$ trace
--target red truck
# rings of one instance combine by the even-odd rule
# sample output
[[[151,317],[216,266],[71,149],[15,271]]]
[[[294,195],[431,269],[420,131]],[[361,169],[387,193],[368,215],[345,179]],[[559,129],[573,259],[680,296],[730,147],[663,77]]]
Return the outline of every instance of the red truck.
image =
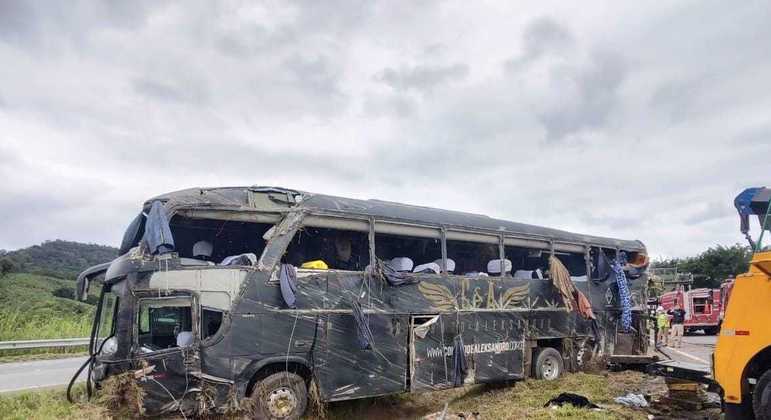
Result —
[[[718,333],[720,326],[723,304],[722,297],[724,288],[716,289],[712,289],[702,288],[686,290],[680,285],[676,290],[662,294],[659,299],[659,304],[667,311],[675,308],[676,304],[680,304],[685,311],[685,317],[684,328],[686,333],[698,330],[703,330],[706,335],[714,335]]]

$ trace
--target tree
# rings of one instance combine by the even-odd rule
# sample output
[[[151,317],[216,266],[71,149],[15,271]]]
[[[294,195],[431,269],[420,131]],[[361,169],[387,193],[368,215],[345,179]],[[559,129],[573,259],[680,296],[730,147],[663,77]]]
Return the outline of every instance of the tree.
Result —
[[[11,259],[6,257],[0,257],[0,277],[2,277],[6,274],[16,269],[15,265]]]
[[[678,266],[678,271],[684,271],[691,272],[694,276],[694,287],[701,287],[714,288],[718,287],[723,280],[738,274],[744,273],[748,270],[750,260],[752,256],[752,250],[748,247],[737,243],[731,246],[724,246],[720,245],[712,247],[695,257],[684,259]]]

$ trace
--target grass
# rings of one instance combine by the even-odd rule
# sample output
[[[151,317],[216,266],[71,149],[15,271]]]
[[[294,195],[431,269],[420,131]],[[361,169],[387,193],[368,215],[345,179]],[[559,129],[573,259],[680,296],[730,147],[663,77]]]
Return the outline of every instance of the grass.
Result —
[[[613,402],[613,398],[632,392],[661,396],[666,390],[663,379],[650,377],[638,372],[626,372],[591,374],[587,373],[569,374],[555,381],[530,380],[510,385],[476,385],[440,391],[417,394],[405,394],[332,403],[326,408],[326,419],[331,420],[343,420],[363,418],[375,420],[416,419],[441,411],[445,403],[449,403],[447,420],[458,419],[457,414],[463,413],[467,419],[473,413],[478,413],[480,419],[572,419],[591,420],[610,419],[647,420],[649,413],[655,413],[657,417],[668,418],[710,419],[719,417],[719,408],[708,411],[660,411],[661,406],[650,412],[623,407]],[[12,395],[0,395],[0,417],[14,419],[82,419],[125,418],[127,414],[126,407],[113,407],[113,412],[96,402],[85,402],[83,385],[76,387],[76,399],[81,401],[74,405],[67,403],[64,389],[20,393]],[[543,407],[543,403],[563,392],[570,392],[583,395],[601,407],[601,411],[564,406],[555,409]],[[318,415],[310,409],[304,419],[318,419]],[[110,402],[103,395],[91,401]],[[179,416],[163,417],[177,420]],[[224,419],[237,417],[210,417]],[[128,412],[135,415],[135,410]]]
[[[56,313],[56,316],[47,316],[32,314],[18,310],[0,310],[0,341],[5,341],[29,339],[68,338],[87,337],[90,333],[93,320],[93,312],[83,314]]]
[[[349,401],[330,404],[327,410],[328,420],[359,418],[391,420],[396,419],[415,419],[442,410],[445,402],[449,402],[448,414],[479,412],[482,419],[517,419],[521,418],[550,419],[568,418],[575,419],[648,419],[645,412],[624,408],[612,403],[612,398],[633,390],[639,390],[646,378],[643,374],[635,372],[625,372],[605,375],[579,373],[571,374],[553,382],[530,380],[511,386],[488,386],[478,385],[441,391],[418,394],[404,394],[393,396]],[[107,418],[111,415],[107,409],[93,402],[83,402],[73,405],[67,402],[64,389],[27,392],[12,395],[0,395],[0,412],[3,418],[16,419],[88,419]],[[543,403],[562,392],[574,392],[585,396],[605,409],[601,412],[567,406],[556,409],[544,408]],[[76,399],[83,400],[84,388],[81,384],[76,390]],[[307,419],[316,418],[309,412]]]
[[[9,341],[30,339],[66,338],[87,337],[90,333],[95,309],[93,305],[54,295],[75,287],[74,281],[26,273],[11,273],[0,279],[0,341]],[[18,356],[29,355],[28,359],[41,355],[61,354],[65,356],[83,352],[85,348],[63,348],[59,349],[29,349],[0,351],[0,362],[9,358],[18,361]]]
[[[60,389],[19,393],[10,395],[0,395],[0,412],[3,419],[23,420],[30,419],[100,419],[109,418],[106,410],[92,403],[82,402],[75,404],[70,404],[66,398],[65,391]],[[73,389],[76,399],[84,399],[85,390],[83,384]]]
[[[396,418],[417,418],[443,410],[444,403],[449,403],[448,414],[463,413],[468,417],[470,413],[478,412],[482,419],[518,419],[522,418],[545,419],[563,418],[582,419],[647,419],[646,412],[629,409],[613,403],[613,398],[630,392],[639,390],[646,379],[645,375],[637,372],[624,372],[605,375],[581,373],[570,374],[556,381],[544,381],[530,380],[509,386],[496,386],[476,385],[442,391],[417,394],[405,394],[389,397],[358,400],[331,404],[327,411],[329,420],[360,418],[390,420]],[[585,396],[603,408],[602,412],[565,406],[555,409],[542,407],[546,402],[562,392],[571,392]]]

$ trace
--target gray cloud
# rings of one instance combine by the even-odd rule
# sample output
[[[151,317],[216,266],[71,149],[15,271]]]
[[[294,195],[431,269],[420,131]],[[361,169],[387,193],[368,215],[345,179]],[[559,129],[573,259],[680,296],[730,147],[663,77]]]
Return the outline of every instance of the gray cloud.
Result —
[[[124,30],[135,30],[143,26],[151,10],[158,11],[162,10],[165,2],[156,2],[143,0],[127,3],[110,1],[88,2],[79,1],[64,3],[51,2],[40,0],[5,0],[0,3],[0,39],[23,48],[38,48],[55,49],[73,43],[82,46],[93,32],[105,28]]]
[[[696,225],[713,221],[717,219],[723,219],[731,216],[735,216],[736,212],[729,200],[724,202],[710,202],[701,210],[686,218],[684,222],[689,225]]]
[[[138,94],[165,102],[194,103],[201,104],[207,101],[207,94],[204,88],[200,84],[184,87],[177,87],[166,83],[144,78],[138,78],[133,81],[132,85],[134,89]]]
[[[619,89],[622,83],[627,76],[628,68],[625,59],[616,53],[610,52],[598,52],[593,54],[587,67],[574,71],[567,68],[565,73],[554,78],[553,83],[556,89],[565,89],[566,96],[561,103],[539,115],[539,119],[543,124],[546,130],[548,140],[552,141],[559,140],[568,135],[582,129],[600,127],[607,121],[611,112],[622,105],[619,96]]]
[[[442,66],[427,66],[403,67],[398,69],[390,68],[386,68],[376,75],[375,79],[387,85],[395,90],[402,91],[414,90],[421,91],[431,91],[437,87],[455,81],[463,80],[470,73],[467,64],[457,63],[452,65]]]
[[[573,45],[574,41],[573,37],[569,30],[559,23],[551,18],[547,17],[542,17],[534,20],[527,25],[524,29],[522,37],[523,48],[521,54],[514,58],[507,60],[504,64],[507,71],[514,72],[519,70],[524,66],[546,54],[553,53],[559,53],[564,51]]]

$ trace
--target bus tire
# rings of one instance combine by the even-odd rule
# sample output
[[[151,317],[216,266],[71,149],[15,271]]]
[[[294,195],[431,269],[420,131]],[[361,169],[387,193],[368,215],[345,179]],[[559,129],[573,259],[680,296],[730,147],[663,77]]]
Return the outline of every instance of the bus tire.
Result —
[[[752,394],[752,404],[754,413],[757,420],[771,420],[771,368],[761,375],[757,382]]]
[[[550,347],[538,348],[537,354],[535,358],[534,371],[536,379],[553,380],[559,378],[562,374],[564,367],[562,356],[556,349]]]
[[[714,335],[718,334],[719,330],[719,327],[717,326],[713,326],[715,327],[705,327],[703,331],[704,331],[705,335]]]
[[[306,384],[303,378],[296,374],[288,372],[277,372],[266,377],[255,385],[250,397],[256,402],[255,418],[262,420],[297,420],[304,414],[308,403],[308,392]]]

